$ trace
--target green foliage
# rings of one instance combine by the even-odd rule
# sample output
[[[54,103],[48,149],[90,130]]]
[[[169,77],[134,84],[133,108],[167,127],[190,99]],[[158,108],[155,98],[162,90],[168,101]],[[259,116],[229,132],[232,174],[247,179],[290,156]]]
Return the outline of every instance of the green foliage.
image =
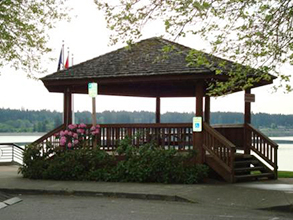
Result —
[[[153,0],[147,1],[139,0],[135,1],[129,0],[123,0],[110,2],[106,0],[94,0],[100,10],[104,11],[109,29],[112,31],[111,42],[116,43],[120,40],[125,42],[130,40],[133,41],[141,37],[145,26],[155,21],[165,25],[165,32],[160,34],[164,35],[168,38],[176,39],[187,36],[189,34],[199,36],[204,40],[210,44],[210,53],[239,63],[243,68],[233,71],[229,75],[231,80],[227,84],[218,82],[210,88],[217,90],[217,93],[224,93],[227,87],[235,86],[239,86],[239,80],[244,81],[243,88],[251,86],[251,83],[257,82],[261,79],[268,78],[270,73],[280,76],[281,83],[286,91],[292,91],[290,80],[291,74],[278,73],[279,66],[284,63],[293,63],[293,40],[292,36],[293,26],[293,2],[290,0],[248,0],[244,1],[226,0],[205,0],[201,1],[195,0],[179,0],[161,1]],[[189,60],[191,65],[196,65],[205,63],[204,57],[196,56]],[[250,68],[246,69],[247,66],[257,69],[256,76],[251,79],[252,81],[248,82],[248,76],[251,72]],[[219,73],[221,68],[214,70]],[[212,67],[212,62],[207,65]]]
[[[208,168],[203,165],[194,165],[191,160],[195,158],[195,153],[191,152],[186,154],[181,154],[174,150],[166,150],[158,148],[151,144],[148,144],[138,147],[131,146],[128,138],[122,141],[116,152],[117,157],[95,148],[77,148],[73,150],[65,150],[51,148],[48,152],[42,155],[39,150],[34,146],[27,146],[24,152],[24,165],[19,169],[25,178],[40,179],[69,180],[85,180],[104,181],[127,182],[148,182],[171,183],[185,183],[189,184],[201,182],[207,176]]]
[[[51,49],[46,46],[46,44],[49,38],[46,34],[47,30],[53,28],[56,21],[66,18],[66,14],[67,9],[64,5],[65,0],[48,0],[44,1],[34,0],[25,1],[13,0],[1,0],[0,3],[0,49],[0,67],[9,64],[16,69],[21,67],[29,73],[27,74],[31,74],[31,71],[40,71],[41,67],[40,65],[41,57]]]
[[[37,111],[20,110],[2,109],[0,107],[0,132],[46,132],[52,130],[62,124],[62,117],[61,113],[54,111],[53,112],[45,110]]]
[[[32,145],[27,145],[23,153],[23,157],[24,165],[19,168],[19,172],[21,172],[25,178],[38,179],[43,178],[43,172],[47,169],[49,162],[49,156],[52,152],[52,150],[50,150],[46,153],[42,154],[40,149]]]
[[[0,109],[0,132],[48,132],[62,124],[62,114],[58,112],[54,111],[53,112],[44,110],[38,111],[18,110]],[[105,111],[101,113],[97,113],[97,120],[99,124],[124,123],[155,123],[155,114],[152,112],[141,111],[137,112],[117,111]],[[280,127],[287,128],[293,128],[293,115],[270,114],[262,113],[252,114],[252,125],[258,128],[271,128],[271,127],[280,129]],[[234,112],[211,112],[211,124],[239,124],[243,123],[243,114]],[[161,115],[161,121],[164,123],[178,123],[191,122],[194,115],[192,112],[188,113],[168,112]],[[84,123],[91,124],[91,112],[75,112],[76,123]]]
[[[190,152],[186,154],[180,153],[173,149],[167,150],[155,147],[153,144],[146,144],[138,148],[131,145],[129,140],[125,139],[117,150],[120,155],[125,157],[125,159],[118,163],[113,174],[114,179],[129,182],[148,182],[171,183],[196,183],[202,180],[207,174],[207,167],[202,165],[193,165],[191,160],[195,158],[195,152]]]

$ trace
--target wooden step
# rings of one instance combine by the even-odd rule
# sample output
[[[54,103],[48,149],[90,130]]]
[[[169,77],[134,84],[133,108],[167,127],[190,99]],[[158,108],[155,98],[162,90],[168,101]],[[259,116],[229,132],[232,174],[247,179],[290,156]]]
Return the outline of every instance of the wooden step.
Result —
[[[236,153],[235,156],[235,160],[250,159],[254,158],[253,157],[252,155],[246,154],[242,154]]]
[[[266,169],[262,166],[255,166],[253,167],[247,167],[235,168],[234,171],[237,172],[241,172],[252,171],[256,171],[260,170],[258,171],[264,170]]]
[[[234,161],[234,164],[235,166],[240,165],[247,165],[254,164],[252,165],[256,164],[259,164],[259,161],[256,159],[250,159],[248,160],[244,160]]]
[[[274,176],[274,174],[272,173],[261,173],[259,174],[255,174],[239,175],[235,175],[235,180],[237,181],[250,180],[254,179],[267,178],[273,178]]]

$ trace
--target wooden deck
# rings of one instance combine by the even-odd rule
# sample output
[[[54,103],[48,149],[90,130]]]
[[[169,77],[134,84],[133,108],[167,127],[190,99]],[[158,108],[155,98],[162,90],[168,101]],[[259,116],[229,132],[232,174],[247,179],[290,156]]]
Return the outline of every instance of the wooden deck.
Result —
[[[95,136],[97,145],[101,149],[109,152],[115,151],[120,141],[128,137],[130,138],[132,145],[139,147],[140,145],[151,142],[164,149],[175,149],[179,151],[186,151],[196,149],[202,156],[203,161],[227,181],[232,182],[262,178],[277,178],[277,155],[278,145],[249,124],[233,125],[218,125],[213,127],[206,123],[203,123],[202,142],[201,144],[196,143],[191,123],[166,124],[162,123],[154,124],[106,124],[100,125],[100,133]],[[33,143],[43,152],[45,152],[49,143],[56,147],[59,146],[59,141],[56,137],[55,133],[65,130],[65,126],[62,125],[39,139]],[[94,142],[85,136],[83,142],[88,146],[93,146]],[[88,125],[86,134],[90,133],[90,125]]]

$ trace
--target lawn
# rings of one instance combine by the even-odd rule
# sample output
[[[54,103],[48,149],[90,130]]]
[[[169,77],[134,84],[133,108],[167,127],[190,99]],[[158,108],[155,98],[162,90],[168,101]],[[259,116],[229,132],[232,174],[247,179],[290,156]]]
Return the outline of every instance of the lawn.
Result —
[[[278,178],[293,178],[293,172],[291,171],[278,171]]]

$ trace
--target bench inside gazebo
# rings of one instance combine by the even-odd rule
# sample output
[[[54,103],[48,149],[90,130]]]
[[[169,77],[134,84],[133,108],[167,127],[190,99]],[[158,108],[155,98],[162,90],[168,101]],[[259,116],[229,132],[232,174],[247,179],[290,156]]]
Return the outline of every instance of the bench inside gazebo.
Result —
[[[186,151],[195,148],[198,152],[197,163],[205,163],[227,181],[232,182],[262,178],[277,178],[277,145],[267,137],[251,125],[251,117],[250,102],[245,102],[244,117],[244,123],[237,125],[224,125],[210,126],[210,97],[208,93],[208,87],[211,81],[220,80],[225,81],[229,78],[228,73],[216,74],[214,69],[203,67],[195,67],[187,65],[186,57],[191,48],[160,38],[151,38],[139,42],[129,47],[122,48],[47,76],[41,79],[46,87],[51,92],[64,93],[64,124],[45,135],[33,143],[39,146],[45,151],[47,141],[57,146],[60,142],[54,137],[55,133],[65,129],[72,121],[72,94],[88,94],[88,83],[93,82],[98,83],[98,93],[102,95],[130,96],[141,97],[152,97],[156,99],[156,123],[150,124],[100,124],[100,133],[97,137],[97,145],[104,151],[114,151],[120,141],[127,136],[132,137],[133,144],[137,146],[152,140],[160,147],[165,149],[174,148],[180,151]],[[196,97],[195,116],[203,118],[202,132],[193,132],[192,123],[174,123],[170,124],[160,122],[160,97]],[[245,89],[245,94],[250,94],[252,88],[271,84],[274,78],[270,80],[261,80],[253,85],[250,89]],[[223,60],[217,57],[211,57],[215,66]],[[168,52],[163,52],[166,47],[173,48]],[[228,64],[234,64],[227,60]],[[239,91],[235,90],[230,93]]]

